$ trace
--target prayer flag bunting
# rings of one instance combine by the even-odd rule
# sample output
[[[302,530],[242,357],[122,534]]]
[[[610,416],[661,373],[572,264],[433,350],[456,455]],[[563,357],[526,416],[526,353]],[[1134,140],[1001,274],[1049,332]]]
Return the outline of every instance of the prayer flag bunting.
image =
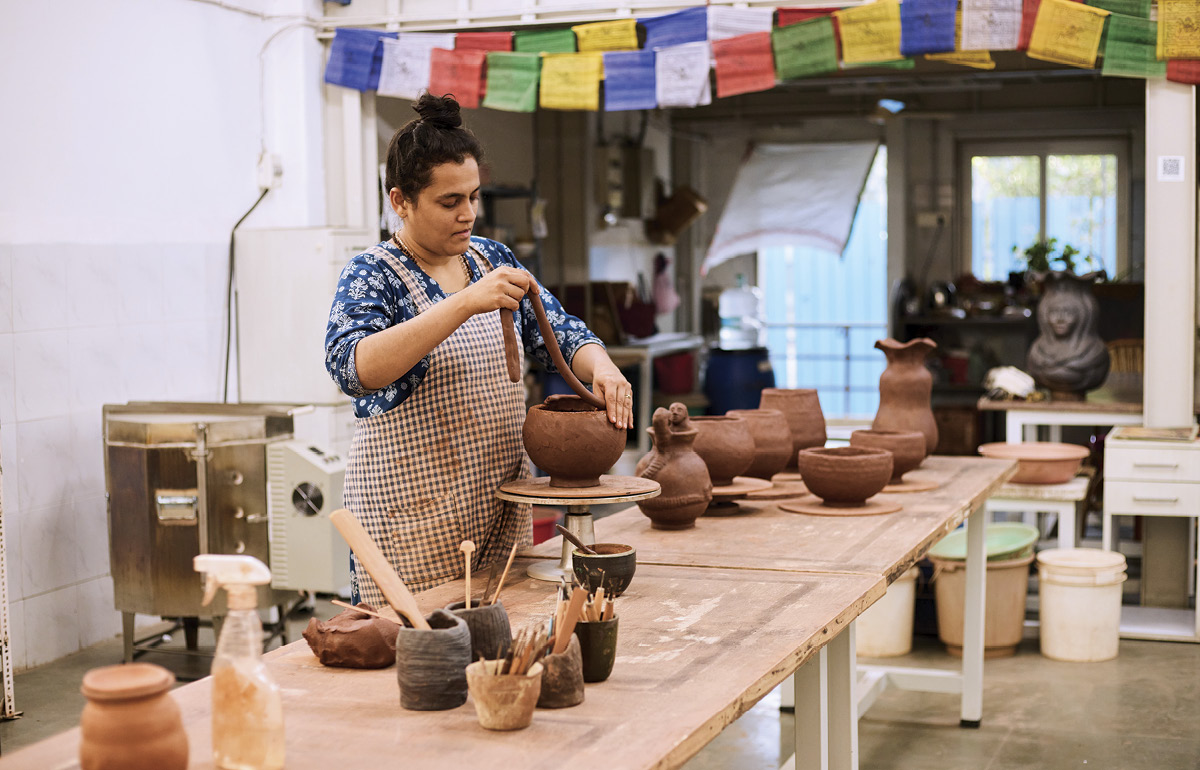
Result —
[[[873,62],[849,63],[842,62],[841,69],[846,70],[873,68],[900,70],[909,70],[915,68],[915,60],[911,58],[906,58],[902,59]]]
[[[726,6],[710,6],[708,16],[708,37],[711,42],[758,32],[769,32],[772,27],[774,8],[734,8]]]
[[[380,95],[400,98],[415,99],[430,86],[431,53],[434,47],[452,49],[454,44],[454,33],[441,34],[423,33],[400,33],[396,40],[385,40],[382,69],[377,90]]]
[[[479,107],[484,86],[483,71],[486,52],[475,50],[458,51],[436,48],[431,51],[431,64],[429,92],[437,97],[451,93],[462,107],[475,109]]]
[[[963,51],[982,50],[1015,50],[1019,47],[1024,8],[1023,0],[962,0],[962,29],[960,47]]]
[[[990,51],[967,51],[957,50],[952,53],[928,54],[924,57],[928,60],[938,61],[970,67],[983,70],[994,70],[997,63],[992,59]],[[956,18],[956,49],[961,39],[961,13],[957,13]]]
[[[807,7],[803,8],[778,8],[777,13],[777,26],[781,28],[813,19],[832,15],[840,7]]]
[[[957,0],[905,0],[900,5],[901,21],[901,43],[900,50],[904,57],[930,53],[951,52],[955,50],[955,36]]]
[[[625,19],[576,25],[571,28],[577,38],[578,52],[629,51],[638,49],[637,26],[636,19]]]
[[[832,17],[824,16],[772,30],[772,40],[777,77],[781,80],[793,79],[836,71],[838,67],[836,41]]]
[[[608,52],[603,55],[605,76],[604,93],[605,111],[653,109],[657,107],[655,76],[655,52],[651,50],[624,52]]]
[[[1158,0],[1158,29],[1157,54],[1159,59],[1200,59],[1200,0]]]
[[[1151,5],[1151,0],[1088,0],[1087,4],[1096,7],[1106,10],[1111,13],[1150,19]]]
[[[695,7],[672,13],[639,19],[640,25],[644,28],[646,35],[644,47],[649,50],[695,42],[707,41],[707,27],[708,9],[704,7]]]
[[[1107,11],[1067,0],[1042,0],[1035,22],[1027,54],[1033,58],[1084,68],[1094,68],[1100,39],[1104,28],[1105,18],[1109,15]]]
[[[374,90],[378,86],[383,57],[382,39],[395,37],[396,33],[384,33],[374,30],[350,28],[338,28],[331,44],[329,57],[324,74],[324,82],[362,91]]]
[[[694,107],[711,104],[711,86],[709,76],[711,56],[710,42],[702,41],[656,49],[656,99],[660,107]]]
[[[551,30],[519,31],[514,33],[513,50],[517,52],[530,53],[567,53],[576,51],[576,35],[569,29],[555,29]]]
[[[1141,78],[1161,77],[1167,74],[1167,64],[1157,60],[1155,51],[1157,36],[1156,21],[1112,12],[1107,25],[1102,74],[1106,76]]]
[[[455,44],[455,50],[478,50],[487,52],[494,51],[512,51],[513,45],[513,33],[509,31],[498,31],[494,32],[479,32],[457,33]]]
[[[487,56],[487,86],[483,106],[492,109],[516,112],[532,112],[536,110],[541,62],[541,57],[534,53],[489,52]]]
[[[543,58],[540,87],[539,103],[543,108],[565,110],[599,110],[599,86],[603,73],[603,58],[600,52],[546,54]]]
[[[1022,17],[1017,50],[1022,51],[1027,50],[1041,0],[1022,0]]]
[[[1169,81],[1200,86],[1200,60],[1171,60],[1166,63],[1166,76]]]
[[[893,0],[879,0],[870,4],[840,9],[833,14],[838,21],[842,45],[842,59],[847,64],[890,61],[903,58],[900,52],[900,3]]]
[[[768,90],[775,86],[775,75],[770,32],[764,31],[713,41],[712,45],[715,62],[717,93],[719,98],[745,93]]]

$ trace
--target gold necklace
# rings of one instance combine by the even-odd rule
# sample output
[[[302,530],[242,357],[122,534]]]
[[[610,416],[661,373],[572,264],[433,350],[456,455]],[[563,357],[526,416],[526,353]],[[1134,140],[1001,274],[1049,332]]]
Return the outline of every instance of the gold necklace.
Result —
[[[392,239],[393,243],[407,256],[412,258],[428,272],[428,269],[435,266],[421,258],[411,249],[405,246],[401,241],[398,234],[393,234]],[[468,286],[472,281],[473,276],[468,264],[467,259],[465,254],[459,254],[460,260]]]

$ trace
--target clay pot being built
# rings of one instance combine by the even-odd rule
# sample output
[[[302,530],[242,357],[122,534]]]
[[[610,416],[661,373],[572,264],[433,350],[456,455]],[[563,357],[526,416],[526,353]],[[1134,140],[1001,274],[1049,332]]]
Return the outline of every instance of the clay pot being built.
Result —
[[[883,351],[887,359],[887,367],[881,375],[879,382],[880,403],[872,426],[873,430],[904,431],[920,431],[926,438],[926,455],[933,454],[938,444],[938,431],[931,407],[932,375],[925,365],[926,358],[938,345],[928,338],[920,338],[904,343],[889,338],[875,342],[875,347]]]
[[[819,401],[817,389],[797,389],[765,388],[760,398],[760,408],[778,410],[784,414],[792,439],[792,450],[789,456],[788,469],[796,469],[796,454],[802,449],[825,446],[826,438],[826,425]]]
[[[919,466],[925,457],[925,435],[917,431],[907,431],[857,430],[852,432],[849,446],[868,448],[883,449],[893,453],[893,468],[890,483],[896,484],[901,482],[903,474]]]
[[[827,504],[838,505],[859,505],[882,490],[892,476],[892,455],[888,450],[857,447],[832,447],[828,448],[809,448],[798,453],[798,467],[808,489]]]
[[[755,460],[755,444],[745,420],[735,416],[699,416],[690,418],[699,432],[694,443],[694,449],[704,461],[714,487],[731,485],[734,477],[743,474]]]
[[[755,459],[742,475],[769,480],[777,473],[783,471],[793,457],[793,445],[791,433],[783,413],[775,409],[759,409],[731,410],[726,414],[744,418],[755,444]]]
[[[706,463],[692,448],[699,431],[692,426],[685,405],[674,402],[669,410],[661,407],[656,410],[652,419],[653,427],[647,429],[652,438],[653,447],[637,464],[635,474],[640,477],[659,482],[662,493],[657,497],[637,502],[638,507],[651,521],[652,529],[684,529],[694,526],[695,520],[703,515],[712,499],[712,485]]]
[[[188,738],[182,724],[179,707],[168,693],[176,678],[162,667],[144,662],[93,669],[84,675],[81,690],[88,701],[82,712],[79,766],[84,770],[187,770],[189,757]]]
[[[523,428],[523,441],[531,462],[549,474],[551,487],[574,488],[596,486],[599,482],[599,476],[607,472],[619,459],[626,443],[626,431],[613,425],[608,419],[605,411],[587,403],[577,396],[555,395],[529,409]]]

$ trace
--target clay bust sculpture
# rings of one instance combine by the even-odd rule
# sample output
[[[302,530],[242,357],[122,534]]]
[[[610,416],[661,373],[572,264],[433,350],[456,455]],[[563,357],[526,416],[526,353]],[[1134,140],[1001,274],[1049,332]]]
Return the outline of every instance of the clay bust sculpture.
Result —
[[[1082,400],[1085,392],[1100,386],[1108,374],[1110,363],[1108,350],[1097,332],[1098,304],[1090,289],[1095,273],[1082,276],[1055,270],[1046,277],[1046,291],[1038,307],[1038,320],[1040,335],[1030,348],[1027,361],[1027,369],[1037,382],[1050,390],[1055,399]]]

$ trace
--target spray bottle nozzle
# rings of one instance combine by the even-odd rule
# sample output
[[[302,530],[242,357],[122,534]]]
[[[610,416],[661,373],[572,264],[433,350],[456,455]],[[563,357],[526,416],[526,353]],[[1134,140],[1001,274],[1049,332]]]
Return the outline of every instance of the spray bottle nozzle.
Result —
[[[261,561],[254,557],[243,555],[202,554],[194,557],[194,570],[205,574],[205,587],[202,605],[208,605],[214,597],[218,587],[254,586],[268,584],[271,580],[270,570]]]

